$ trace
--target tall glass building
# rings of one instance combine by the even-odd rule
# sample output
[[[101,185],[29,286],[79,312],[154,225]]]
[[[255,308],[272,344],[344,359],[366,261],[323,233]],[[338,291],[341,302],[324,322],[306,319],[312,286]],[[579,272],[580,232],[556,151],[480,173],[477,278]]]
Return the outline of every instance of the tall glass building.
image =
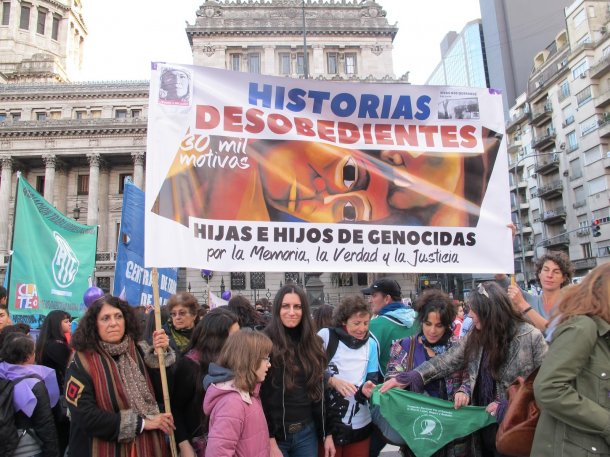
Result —
[[[430,85],[443,85],[477,87],[489,87],[489,80],[481,20],[477,19],[468,23],[459,34],[452,32],[447,35],[441,46],[442,59],[426,82]]]

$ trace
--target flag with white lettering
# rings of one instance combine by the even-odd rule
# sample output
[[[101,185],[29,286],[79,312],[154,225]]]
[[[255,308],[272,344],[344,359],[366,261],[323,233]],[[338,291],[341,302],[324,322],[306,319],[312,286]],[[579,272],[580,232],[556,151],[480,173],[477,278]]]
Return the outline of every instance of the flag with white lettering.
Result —
[[[113,294],[126,300],[130,305],[152,307],[153,303],[152,275],[150,268],[144,268],[144,192],[128,180],[125,181],[124,188],[123,204],[115,270],[115,277]],[[159,293],[162,305],[166,302],[172,294],[176,294],[177,278],[177,268],[161,268],[157,270],[159,275]]]
[[[13,313],[20,315],[46,314],[50,311],[58,309],[66,311],[73,316],[80,316],[83,312],[82,298],[89,285],[94,273],[97,235],[97,226],[83,225],[64,215],[43,198],[27,181],[23,176],[19,174],[17,182],[16,204],[9,283],[9,293],[8,304]]]

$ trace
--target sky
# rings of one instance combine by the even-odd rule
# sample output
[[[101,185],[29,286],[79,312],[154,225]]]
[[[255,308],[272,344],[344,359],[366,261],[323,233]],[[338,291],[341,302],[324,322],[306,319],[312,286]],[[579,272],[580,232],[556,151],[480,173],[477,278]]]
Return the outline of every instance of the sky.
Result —
[[[86,43],[82,80],[138,80],[150,78],[150,61],[161,61],[188,64],[192,63],[191,51],[185,31],[186,22],[193,24],[196,18],[195,13],[204,0],[101,0],[83,0],[85,21],[89,32]],[[440,60],[440,42],[448,31],[453,30],[459,33],[467,22],[480,17],[479,0],[376,0],[386,10],[389,23],[399,26],[399,31],[394,41],[393,59],[395,76],[399,77],[408,71],[411,84],[424,84]]]

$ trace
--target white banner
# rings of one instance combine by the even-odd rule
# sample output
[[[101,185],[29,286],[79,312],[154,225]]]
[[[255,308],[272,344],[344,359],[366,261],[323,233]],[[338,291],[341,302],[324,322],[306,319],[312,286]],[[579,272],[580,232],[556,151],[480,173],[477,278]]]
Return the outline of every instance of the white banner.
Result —
[[[337,82],[292,79],[174,64],[153,64],[149,101],[146,179],[145,263],[147,267],[168,265],[225,271],[408,272],[496,273],[513,271],[508,174],[501,95],[488,89]]]

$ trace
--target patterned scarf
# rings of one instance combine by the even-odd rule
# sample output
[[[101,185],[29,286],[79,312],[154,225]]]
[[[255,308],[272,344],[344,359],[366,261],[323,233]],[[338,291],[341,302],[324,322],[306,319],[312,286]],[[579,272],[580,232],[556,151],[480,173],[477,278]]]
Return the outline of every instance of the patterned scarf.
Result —
[[[450,346],[448,343],[452,333],[447,333],[435,344],[429,343],[422,331],[419,335],[424,346],[430,349],[437,355],[444,353]]]
[[[112,343],[100,342],[101,347],[113,358],[118,356],[117,365],[120,377],[130,405],[133,410],[140,416],[146,416],[159,414],[159,409],[155,399],[149,389],[142,389],[141,386],[146,385],[146,378],[140,370],[136,362],[129,353],[129,346],[133,344],[131,338],[127,337],[122,342],[113,344]]]

